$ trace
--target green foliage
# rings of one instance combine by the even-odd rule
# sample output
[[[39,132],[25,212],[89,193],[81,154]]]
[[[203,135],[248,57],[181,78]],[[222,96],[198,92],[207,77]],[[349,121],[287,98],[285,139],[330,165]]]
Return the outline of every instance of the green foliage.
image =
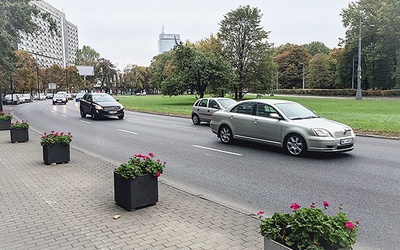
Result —
[[[29,127],[28,121],[26,121],[22,120],[21,122],[17,121],[13,123],[11,123],[10,128],[11,129],[28,129]]]
[[[61,144],[64,145],[70,144],[70,143],[72,140],[72,136],[71,132],[69,132],[66,134],[63,132],[60,133],[53,131],[52,130],[50,134],[45,132],[44,133],[41,137],[41,141],[40,143],[42,146],[47,145]]]
[[[329,54],[331,50],[323,43],[321,42],[314,41],[308,44],[303,45],[308,51],[312,56],[315,56],[317,54]]]
[[[321,208],[316,208],[313,202],[309,208],[301,208],[298,204],[294,203],[291,207],[294,213],[276,213],[270,218],[266,218],[261,221],[260,228],[260,234],[266,237],[289,247],[295,250],[302,249],[327,249],[350,248],[356,241],[358,228],[357,226],[358,222],[354,223],[350,222],[345,213],[341,212],[342,206],[339,207],[339,212],[332,216],[326,215]],[[324,211],[329,207],[328,202],[324,202]],[[258,213],[262,218],[263,211]]]
[[[76,57],[75,62],[76,65],[95,66],[97,62],[100,57],[100,53],[99,53],[93,49],[89,46],[85,45],[83,45],[82,49],[78,49],[76,53]]]
[[[278,66],[279,82],[279,88],[289,89],[294,88],[302,88],[303,78],[303,69],[305,69],[309,63],[311,56],[307,49],[303,46],[296,45],[292,44],[286,44],[277,48],[277,52],[274,59]]]
[[[95,76],[100,79],[101,85],[100,87],[103,91],[103,89],[108,93],[112,86],[113,80],[117,73],[116,68],[114,64],[112,64],[110,60],[104,58],[100,58],[97,63],[95,67]]]
[[[115,169],[115,173],[116,173],[122,177],[128,179],[134,179],[139,176],[147,174],[151,174],[155,176],[159,176],[163,173],[166,163],[167,162],[162,162],[158,159],[159,160],[154,160],[154,153],[150,153],[147,155],[136,154],[131,157],[127,163],[122,163],[119,167]]]
[[[306,85],[308,88],[329,89],[333,88],[335,83],[336,61],[327,54],[315,54],[311,59],[307,68],[306,73]]]
[[[12,119],[12,115],[9,113],[6,114],[6,113],[0,111],[0,120],[11,120]]]
[[[260,74],[254,73],[259,69],[258,65],[262,63],[270,47],[267,41],[269,32],[264,31],[262,26],[260,26],[262,16],[258,8],[252,8],[248,5],[246,6],[241,6],[237,9],[226,14],[221,22],[218,36],[223,46],[222,52],[225,58],[229,61],[235,72],[237,80],[233,86],[233,90],[235,94],[235,99],[241,99],[243,96],[243,91],[247,86],[249,84],[257,80],[254,76],[260,76]]]

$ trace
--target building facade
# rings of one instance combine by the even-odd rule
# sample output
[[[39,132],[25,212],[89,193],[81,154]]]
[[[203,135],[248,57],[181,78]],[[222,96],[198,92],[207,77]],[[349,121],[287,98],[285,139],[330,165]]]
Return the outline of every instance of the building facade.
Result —
[[[159,35],[158,46],[158,53],[161,54],[164,52],[171,50],[175,46],[178,41],[179,44],[180,40],[180,35],[178,34],[165,34],[163,29],[161,34]]]
[[[34,21],[41,27],[42,31],[36,35],[21,34],[21,41],[18,43],[17,48],[31,53],[38,62],[41,67],[48,67],[54,64],[58,64],[59,66],[64,67],[75,65],[76,52],[77,52],[79,44],[78,35],[78,30],[77,26],[66,20],[65,14],[47,3],[43,1],[32,1],[31,3],[37,6],[40,11],[51,13],[52,18],[57,22],[58,34],[53,34],[50,32],[48,23],[39,18],[34,18]]]

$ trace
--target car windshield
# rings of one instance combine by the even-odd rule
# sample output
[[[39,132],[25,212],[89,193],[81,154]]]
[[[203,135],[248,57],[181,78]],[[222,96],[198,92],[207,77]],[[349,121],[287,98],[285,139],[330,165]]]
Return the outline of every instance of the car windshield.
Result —
[[[115,100],[112,96],[108,95],[93,95],[93,101],[96,102],[115,102]]]
[[[58,98],[64,98],[64,95],[62,94],[57,94],[53,97]]]
[[[235,103],[236,103],[236,101],[232,99],[222,99],[218,101],[220,102],[219,103],[225,108],[226,108]]]
[[[280,103],[275,105],[290,119],[294,120],[299,119],[303,119],[318,118],[319,116],[312,111],[298,103]]]

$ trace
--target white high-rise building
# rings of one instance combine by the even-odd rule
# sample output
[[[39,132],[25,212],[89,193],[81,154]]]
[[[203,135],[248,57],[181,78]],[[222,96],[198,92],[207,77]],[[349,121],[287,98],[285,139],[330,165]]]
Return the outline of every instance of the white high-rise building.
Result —
[[[158,53],[160,54],[167,51],[171,50],[176,44],[176,42],[180,43],[180,34],[165,34],[164,31],[164,27],[162,27],[162,32],[159,36],[158,45]]]
[[[66,67],[71,65],[75,65],[76,52],[77,52],[79,44],[78,35],[78,27],[66,20],[65,14],[44,1],[32,1],[31,3],[37,6],[39,10],[50,13],[54,20],[56,21],[59,33],[58,35],[54,35],[50,32],[48,23],[39,18],[35,18],[34,21],[43,29],[40,33],[33,35],[21,34],[22,39],[18,45],[18,49],[26,51],[34,55],[40,66],[48,67],[54,64],[58,64],[62,67]]]

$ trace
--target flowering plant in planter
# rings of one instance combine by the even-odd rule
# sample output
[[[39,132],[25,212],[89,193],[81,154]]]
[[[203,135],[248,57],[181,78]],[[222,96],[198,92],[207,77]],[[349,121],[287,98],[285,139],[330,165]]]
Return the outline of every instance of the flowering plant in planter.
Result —
[[[9,113],[5,114],[7,113],[1,112],[0,113],[0,120],[11,120],[12,119],[12,115]]]
[[[352,245],[356,242],[358,227],[358,220],[354,223],[349,220],[346,214],[342,212],[342,205],[339,206],[339,212],[332,216],[327,215],[323,212],[329,207],[329,203],[325,201],[323,203],[324,209],[317,208],[313,202],[310,207],[302,208],[297,203],[293,203],[290,208],[293,210],[293,213],[274,213],[272,217],[262,219],[260,226],[260,234],[269,239],[277,242],[295,250],[305,249],[314,250],[347,248],[352,250]],[[263,218],[264,212],[260,211],[258,214],[260,218]]]
[[[21,120],[23,121],[21,122],[18,121],[11,123],[10,129],[17,129],[21,130],[24,129],[28,129],[29,127],[28,121]]]
[[[129,179],[134,179],[139,176],[147,174],[151,174],[158,177],[162,174],[166,164],[166,161],[162,162],[158,159],[159,160],[154,160],[155,155],[152,153],[147,154],[149,155],[135,154],[129,159],[127,163],[122,163],[119,167],[115,169],[115,173],[124,178]]]
[[[65,145],[69,144],[72,140],[72,136],[71,132],[69,132],[66,134],[63,132],[60,133],[53,130],[51,133],[49,133],[43,132],[45,133],[41,136],[41,140],[40,144],[43,146],[45,145],[49,145],[60,144]]]

